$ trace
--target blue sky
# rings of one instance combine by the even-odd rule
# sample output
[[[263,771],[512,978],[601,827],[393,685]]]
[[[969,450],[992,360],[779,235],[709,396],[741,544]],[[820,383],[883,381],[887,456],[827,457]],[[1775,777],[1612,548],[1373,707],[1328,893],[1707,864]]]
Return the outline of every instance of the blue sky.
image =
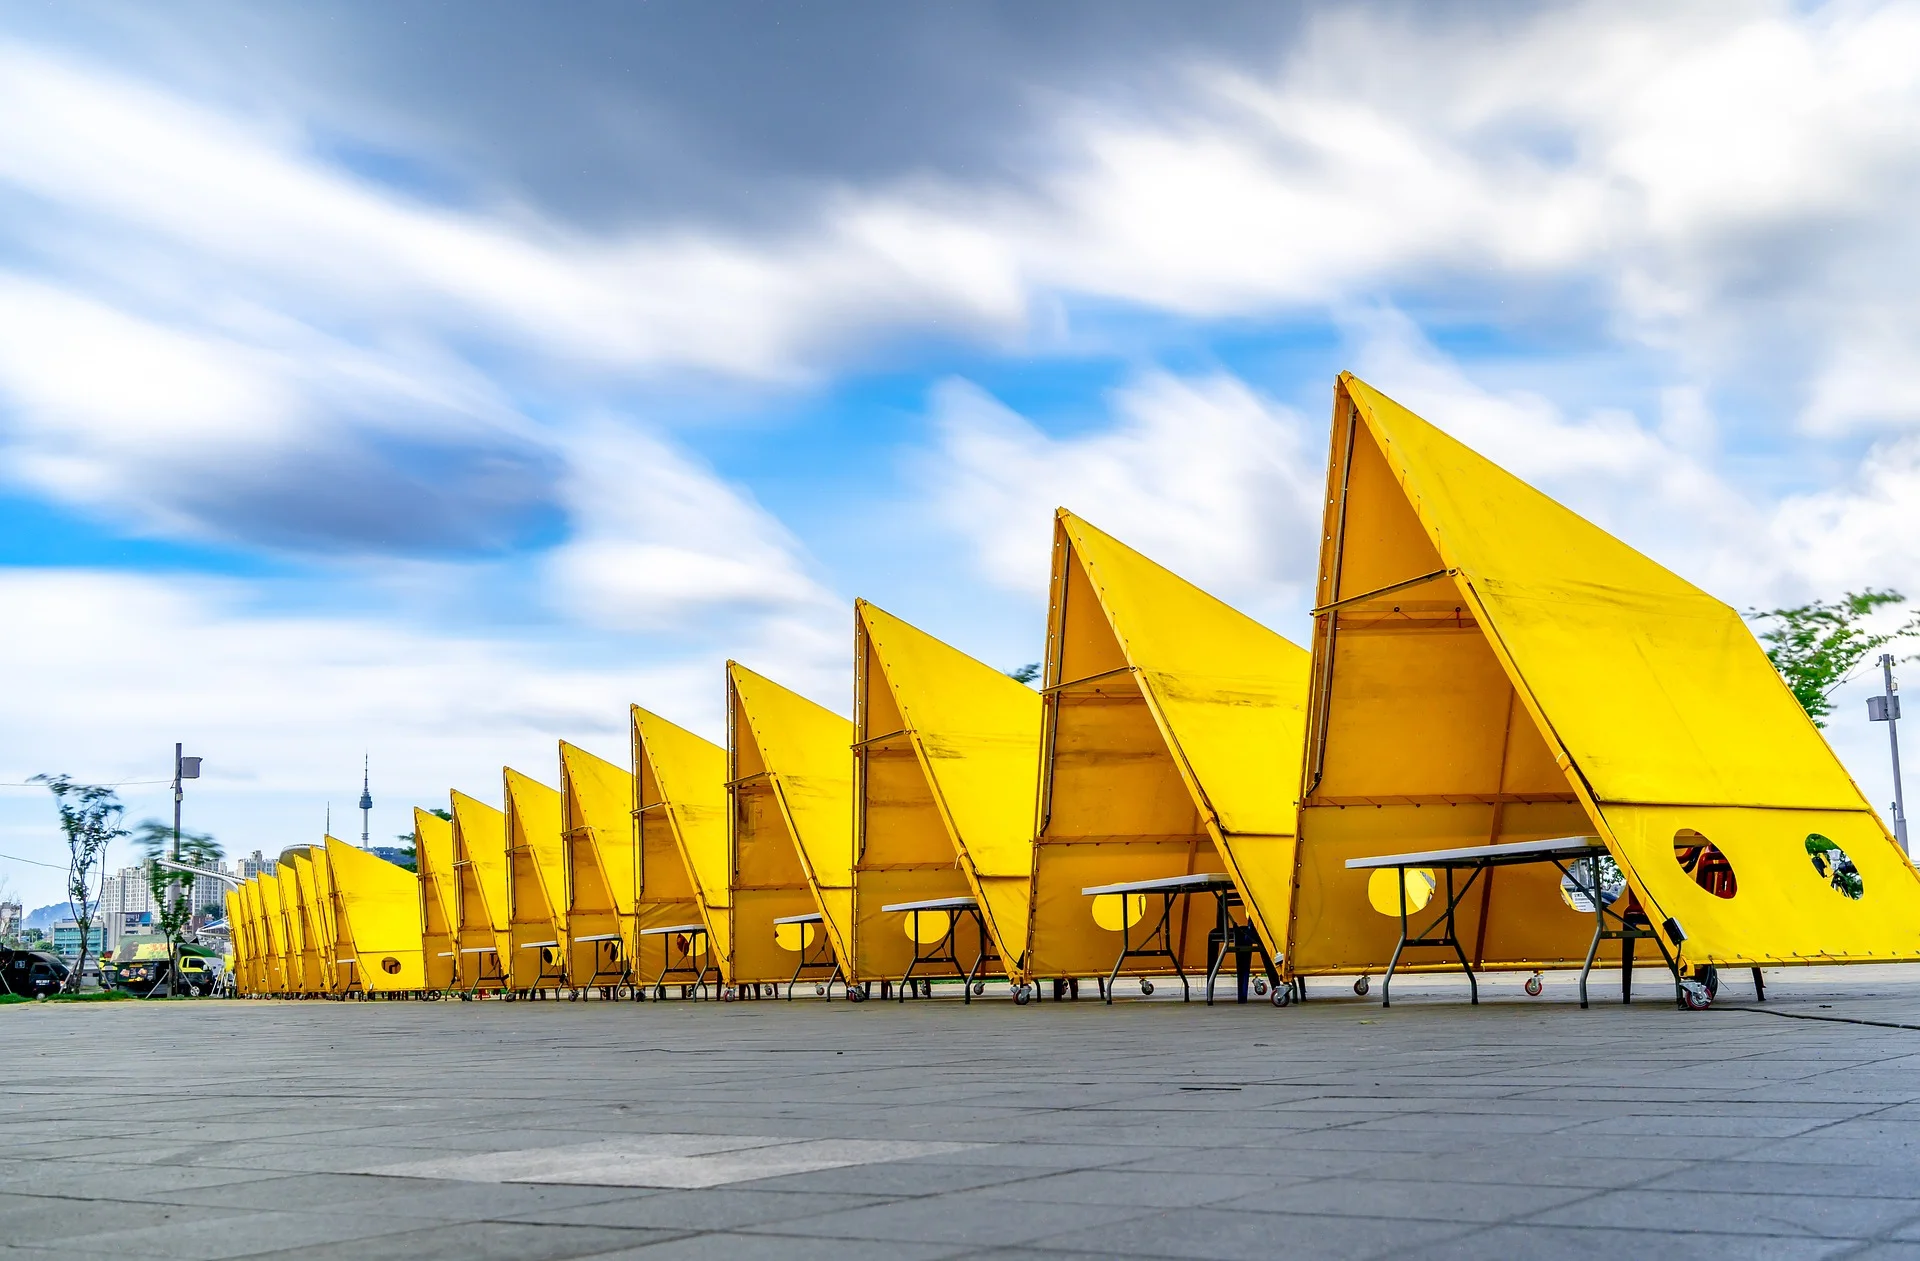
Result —
[[[375,836],[392,836],[450,787],[497,797],[502,762],[551,780],[558,737],[620,758],[630,700],[718,735],[721,662],[732,656],[845,710],[852,597],[865,596],[1004,668],[1040,655],[1049,512],[1063,503],[1294,637],[1303,635],[1333,375],[1351,369],[1740,608],[1885,585],[1920,594],[1920,227],[1920,7],[1910,4],[1221,5],[989,4],[860,11],[826,5],[424,6],[37,5],[0,0],[0,654],[0,852],[51,863],[60,853],[38,771],[116,782],[163,778],[175,739],[208,758],[187,817],[239,852],[310,841],[357,796],[361,753],[374,761]],[[1879,729],[1866,726],[1854,688],[1830,736],[1873,800],[1890,796]],[[55,899],[57,871],[0,859],[0,874],[33,905]],[[130,782],[133,818],[165,812],[164,789]]]

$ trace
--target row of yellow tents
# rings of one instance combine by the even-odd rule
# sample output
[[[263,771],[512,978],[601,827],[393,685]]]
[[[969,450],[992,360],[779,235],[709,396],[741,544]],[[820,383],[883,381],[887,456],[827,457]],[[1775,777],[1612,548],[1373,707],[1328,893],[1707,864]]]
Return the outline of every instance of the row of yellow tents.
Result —
[[[1120,882],[1222,872],[1283,979],[1380,971],[1396,947],[1406,876],[1348,869],[1348,858],[1565,837],[1597,837],[1616,864],[1625,897],[1681,968],[1920,958],[1920,878],[1733,611],[1345,373],[1337,382],[1311,647],[1294,644],[1064,510],[1056,515],[1044,674],[1036,691],[864,601],[856,603],[853,722],[731,661],[725,669],[727,740],[723,748],[637,705],[623,765],[561,742],[556,785],[507,768],[499,808],[456,790],[445,812],[416,811],[417,876],[328,837],[230,894],[238,988],[247,994],[652,992],[710,982],[743,995],[802,978],[861,987],[902,976],[917,955],[940,952],[1014,983],[1105,975],[1151,909],[1147,898],[1082,892]],[[1554,866],[1492,871],[1459,905],[1476,970],[1580,966],[1595,920]],[[1127,972],[1204,971],[1215,920],[1195,912],[1173,924],[1172,956]],[[886,909],[946,898],[971,899],[979,913]],[[1402,968],[1451,966],[1451,952],[1416,946]]]

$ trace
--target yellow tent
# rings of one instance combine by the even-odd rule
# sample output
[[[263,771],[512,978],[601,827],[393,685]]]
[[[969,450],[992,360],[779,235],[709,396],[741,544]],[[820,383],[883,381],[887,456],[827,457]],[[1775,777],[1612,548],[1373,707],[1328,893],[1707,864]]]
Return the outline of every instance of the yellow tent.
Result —
[[[971,969],[977,945],[1000,957],[999,972],[1016,968],[1025,944],[1032,865],[1033,805],[1038,766],[1042,698],[1032,689],[866,602],[856,601],[855,863],[853,868],[853,980],[898,979],[915,959],[914,916],[883,910],[886,905],[971,895],[980,907],[989,940],[976,943],[979,922],[963,915],[952,944],[963,971]],[[921,938],[946,934],[950,925],[943,912],[918,916]],[[921,942],[921,953],[936,945],[934,938]]]
[[[565,866],[565,926],[570,953],[567,973],[573,985],[612,988],[634,983],[632,964],[635,957],[634,901],[637,879],[634,857],[633,778],[629,771],[562,740],[559,749]]]
[[[253,886],[257,897],[263,936],[268,950],[263,969],[263,992],[279,996],[290,991],[286,927],[281,905],[281,886],[276,873],[263,873],[256,878]]]
[[[289,993],[302,994],[319,992],[318,963],[308,929],[308,913],[294,861],[295,850],[282,851],[275,874],[280,887],[280,908],[287,946],[287,988]]]
[[[566,984],[565,865],[560,792],[508,767],[503,772],[504,784],[510,951],[507,964],[510,989],[526,993]]]
[[[1108,973],[1119,954],[1122,924],[1138,934],[1156,925],[1162,908],[1142,896],[1085,897],[1085,887],[1203,874],[1227,875],[1265,943],[1277,942],[1284,927],[1296,823],[1294,776],[1301,750],[1309,659],[1304,650],[1062,509],[1055,520],[1039,812],[1025,974],[1066,978]],[[1207,934],[1216,926],[1212,906],[1191,898],[1168,922],[1169,943],[1189,977],[1207,967]],[[1128,972],[1171,971],[1168,960]]]
[[[1311,707],[1289,965],[1299,973],[1368,971],[1385,965],[1400,932],[1396,876],[1346,869],[1347,858],[1588,835],[1603,840],[1647,922],[1684,968],[1920,958],[1920,879],[1776,673],[1739,614],[1520,481],[1346,373],[1336,385],[1332,452],[1317,601]],[[1594,915],[1553,866],[1503,867],[1459,904],[1462,936],[1476,966],[1528,968],[1579,964],[1592,938]],[[1411,966],[1448,966],[1451,952],[1409,950]],[[1389,907],[1373,909],[1368,883]]]
[[[311,888],[306,891],[307,904],[310,909],[309,921],[317,935],[317,954],[320,962],[321,992],[332,993],[343,992],[346,979],[335,965],[337,937],[334,915],[331,871],[325,845],[309,848],[304,856],[308,865],[301,870],[302,879],[311,879]]]
[[[733,857],[731,952],[724,970],[730,984],[751,985],[788,981],[803,957],[839,962],[843,976],[849,967],[847,927],[851,917],[851,722],[730,660],[727,665],[729,741],[730,845]],[[814,925],[775,925],[774,920],[811,912],[823,915],[829,957],[813,934]]]
[[[421,906],[416,875],[328,836],[325,848],[334,876],[334,913],[343,968],[350,959],[353,988],[366,993],[401,993],[422,991],[425,987]]]
[[[456,790],[450,794],[456,887],[456,909],[458,984],[467,992],[507,987],[506,960],[510,952],[507,930],[508,895],[507,884],[505,818],[503,812]]]
[[[631,707],[635,799],[633,809],[641,859],[636,870],[636,900],[642,911],[638,929],[665,928],[687,923],[705,923],[712,957],[723,978],[729,978],[732,911],[728,824],[728,751],[638,706]],[[670,961],[680,966],[679,947],[658,934],[642,935],[636,947],[637,983],[652,983]],[[682,889],[690,896],[694,914],[683,912]],[[698,957],[689,966],[703,965]]]
[[[438,992],[454,989],[457,973],[457,919],[458,875],[454,866],[453,822],[419,807],[414,808],[415,864],[422,910],[425,989]]]
[[[225,912],[231,946],[229,973],[235,990],[243,995],[251,991],[246,974],[250,964],[248,931],[246,920],[244,897],[238,885],[226,890],[224,898]]]

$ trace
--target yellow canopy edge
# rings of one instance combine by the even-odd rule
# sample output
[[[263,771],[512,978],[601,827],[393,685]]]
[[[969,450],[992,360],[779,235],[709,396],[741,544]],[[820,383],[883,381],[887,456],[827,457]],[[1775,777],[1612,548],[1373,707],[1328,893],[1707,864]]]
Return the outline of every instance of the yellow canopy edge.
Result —
[[[415,875],[374,855],[328,837],[324,846],[335,880],[336,917],[342,928],[342,942],[351,946],[357,983],[368,992],[418,991],[424,988],[423,933],[418,882]]]
[[[728,838],[727,750],[637,705],[631,707],[636,822],[649,871],[668,862],[660,834],[677,854],[698,912],[695,918],[707,925],[713,958],[727,961],[731,956],[731,867]],[[648,960],[655,965],[650,975],[657,975],[659,960]]]
[[[565,982],[565,862],[560,791],[511,768],[503,768],[503,791],[505,806],[510,952],[506,966],[512,989],[528,990]]]
[[[414,810],[415,864],[422,909],[424,962],[427,989],[448,990],[456,984],[458,874],[455,868],[453,822],[418,806]]]

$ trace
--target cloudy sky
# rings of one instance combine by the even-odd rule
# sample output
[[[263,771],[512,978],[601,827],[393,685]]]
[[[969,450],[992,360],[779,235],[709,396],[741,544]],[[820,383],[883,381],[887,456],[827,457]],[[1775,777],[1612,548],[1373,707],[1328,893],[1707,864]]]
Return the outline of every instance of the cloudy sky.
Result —
[[[1304,634],[1332,378],[1348,367],[1716,594],[1744,609],[1876,586],[1920,590],[1920,4],[1527,5],[781,4],[47,4],[0,0],[0,853],[51,863],[62,853],[37,771],[122,783],[134,819],[163,813],[173,741],[208,759],[186,816],[239,853],[317,839],[330,802],[342,833],[369,753],[381,839],[452,787],[496,798],[502,761],[551,780],[556,736],[623,759],[625,704],[636,700],[718,736],[722,662],[730,655],[846,710],[852,597],[866,596],[1004,669],[1041,655],[1050,509],[1063,503],[1296,638]],[[1830,735],[1873,798],[1891,795],[1883,746],[1852,690]],[[0,873],[33,906],[59,896],[60,873],[8,859]]]

